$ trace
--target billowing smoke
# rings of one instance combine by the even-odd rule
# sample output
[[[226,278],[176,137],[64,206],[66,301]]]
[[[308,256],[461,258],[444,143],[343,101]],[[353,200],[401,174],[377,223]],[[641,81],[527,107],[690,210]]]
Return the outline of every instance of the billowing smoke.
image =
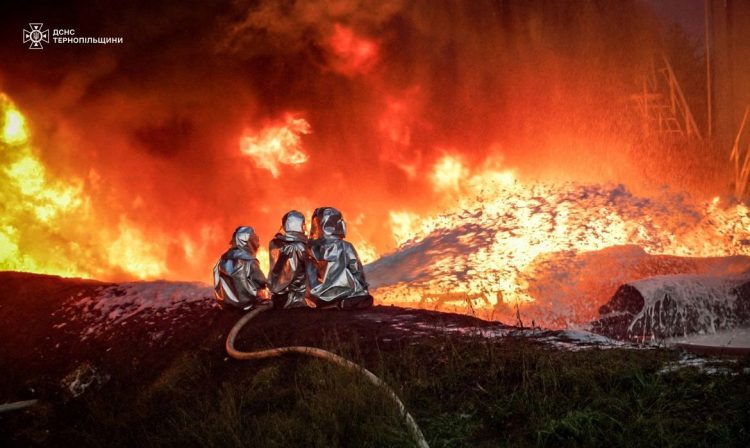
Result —
[[[56,218],[43,221],[24,208],[2,222],[15,253],[31,257],[26,265],[8,252],[1,267],[85,275],[106,279],[158,277],[202,280],[237,225],[253,225],[264,241],[272,237],[284,212],[293,208],[309,213],[318,205],[334,205],[344,211],[354,241],[367,260],[394,248],[407,218],[435,212],[466,190],[464,183],[491,173],[531,178],[641,183],[643,161],[632,156],[639,137],[627,103],[639,73],[662,51],[658,24],[640,1],[582,2],[512,1],[253,1],[221,2],[132,2],[118,7],[83,1],[71,5],[21,6],[3,15],[0,82],[6,105],[24,116],[29,140],[22,145],[4,142],[2,163],[8,186],[3,194],[22,209],[32,202],[7,170],[21,158],[21,145],[45,170],[46,188],[72,188],[81,205],[60,211]],[[34,20],[53,28],[74,28],[79,35],[124,36],[123,45],[51,45],[39,52],[30,51],[20,43],[21,29]],[[46,256],[59,261],[44,270]]]

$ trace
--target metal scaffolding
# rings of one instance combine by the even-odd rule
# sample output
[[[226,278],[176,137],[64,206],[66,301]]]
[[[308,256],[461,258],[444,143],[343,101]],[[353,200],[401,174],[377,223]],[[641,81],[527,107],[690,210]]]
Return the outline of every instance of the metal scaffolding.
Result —
[[[664,56],[663,61],[664,65],[658,68],[654,65],[650,71],[644,75],[641,81],[643,90],[639,93],[630,96],[642,118],[644,133],[648,135],[675,135],[702,140],[702,137],[669,61]]]

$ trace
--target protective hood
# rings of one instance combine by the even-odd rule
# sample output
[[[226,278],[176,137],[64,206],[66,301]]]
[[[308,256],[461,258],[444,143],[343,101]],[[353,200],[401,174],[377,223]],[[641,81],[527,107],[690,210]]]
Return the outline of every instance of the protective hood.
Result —
[[[343,301],[357,299],[368,295],[367,285],[362,264],[352,244],[344,240],[346,233],[346,226],[341,212],[332,207],[320,207],[314,211],[311,224],[311,241],[308,247],[307,277],[309,298],[318,306],[325,306]]]
[[[227,305],[244,309],[248,309],[258,302],[258,294],[267,287],[267,282],[255,254],[259,246],[259,238],[252,227],[240,226],[234,232],[230,242],[230,247],[220,258],[213,270],[215,299],[222,306]]]
[[[305,220],[304,216],[300,211],[292,210],[285,214],[282,219],[281,227],[275,237],[277,239],[288,241],[295,241],[306,242],[307,240],[305,233]]]
[[[252,227],[246,226],[240,226],[235,231],[230,242],[232,249],[239,249],[249,253],[253,258],[256,254],[259,247],[259,238]]]
[[[283,308],[307,307],[305,299],[306,289],[307,238],[305,234],[304,215],[296,210],[292,210],[283,216],[280,230],[271,241],[269,245],[269,257],[270,263],[269,284],[275,306]]]
[[[346,235],[346,225],[341,212],[332,207],[320,207],[315,210],[313,214],[311,225],[310,239],[315,240],[322,238],[331,238],[331,237],[343,239]]]

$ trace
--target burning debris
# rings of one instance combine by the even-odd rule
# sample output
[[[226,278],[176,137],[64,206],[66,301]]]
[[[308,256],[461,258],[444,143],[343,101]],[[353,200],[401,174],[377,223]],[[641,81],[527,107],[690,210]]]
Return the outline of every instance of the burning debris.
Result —
[[[595,320],[597,310],[621,284],[654,275],[673,274],[723,275],[742,272],[750,266],[743,257],[726,260],[698,260],[694,257],[719,257],[747,255],[750,251],[750,217],[745,204],[728,205],[723,201],[698,202],[684,195],[664,193],[654,198],[635,195],[622,186],[522,182],[511,171],[494,165],[471,170],[460,156],[447,153],[433,164],[431,179],[434,189],[459,204],[452,211],[427,217],[407,210],[389,210],[392,237],[401,244],[399,250],[367,266],[378,303],[458,311],[507,322],[563,327]],[[78,243],[83,237],[73,234],[59,240],[58,250],[38,252],[19,231],[23,222],[31,223],[41,232],[52,233],[55,226],[73,220],[85,227],[97,227],[100,217],[90,207],[92,200],[79,184],[51,178],[30,142],[24,115],[4,96],[2,144],[9,162],[1,174],[8,178],[3,194],[9,207],[0,228],[3,268],[47,271],[72,275],[108,277],[102,273],[110,269],[147,278],[161,275],[168,271],[164,249],[179,240],[185,254],[205,251],[190,238],[179,234],[164,241],[158,234],[152,243],[145,232],[124,215],[120,217],[115,235],[106,229],[89,239],[89,247]],[[266,128],[243,139],[243,151],[277,177],[281,165],[304,163],[308,156],[300,148],[300,136],[311,131],[307,121],[289,116],[282,126]],[[214,237],[207,229],[201,237],[205,242]],[[106,241],[106,250],[95,250]],[[632,244],[630,249],[615,247]]]
[[[560,186],[537,184],[529,187],[516,183],[477,196],[476,202],[463,201],[456,211],[423,220],[413,239],[401,246],[399,250],[368,265],[368,275],[382,303],[461,311],[514,323],[520,314],[528,326],[533,321],[540,325],[559,326],[584,323],[596,317],[596,309],[609,299],[619,285],[625,282],[659,274],[700,273],[715,275],[742,272],[750,268],[750,259],[742,256],[750,253],[750,216],[745,205],[722,207],[717,202],[695,203],[683,196],[666,194],[658,199],[639,198],[621,186],[577,185],[569,184]],[[730,256],[735,258],[695,258]]]

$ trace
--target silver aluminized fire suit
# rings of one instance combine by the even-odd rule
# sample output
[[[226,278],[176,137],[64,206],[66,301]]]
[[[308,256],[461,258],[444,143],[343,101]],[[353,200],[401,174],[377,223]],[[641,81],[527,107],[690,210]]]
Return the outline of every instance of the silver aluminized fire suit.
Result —
[[[304,215],[293,209],[284,215],[281,228],[269,244],[269,258],[270,262],[269,287],[275,307],[280,308],[286,308],[307,307],[305,298],[306,292],[307,238],[305,234],[305,222]]]
[[[346,232],[346,226],[341,212],[332,207],[320,207],[315,210],[311,222],[310,241],[308,245],[308,253],[309,259],[307,272],[308,282],[308,296],[318,307],[333,306],[344,308],[356,308],[370,306],[373,300],[368,291],[362,264],[353,245],[345,240]]]
[[[230,242],[231,247],[223,254],[215,266],[213,273],[215,298],[222,307],[227,305],[244,309],[249,309],[260,302],[259,295],[263,295],[267,285],[266,279],[260,268],[256,255],[259,244],[259,238],[252,227],[242,226],[236,229]]]

